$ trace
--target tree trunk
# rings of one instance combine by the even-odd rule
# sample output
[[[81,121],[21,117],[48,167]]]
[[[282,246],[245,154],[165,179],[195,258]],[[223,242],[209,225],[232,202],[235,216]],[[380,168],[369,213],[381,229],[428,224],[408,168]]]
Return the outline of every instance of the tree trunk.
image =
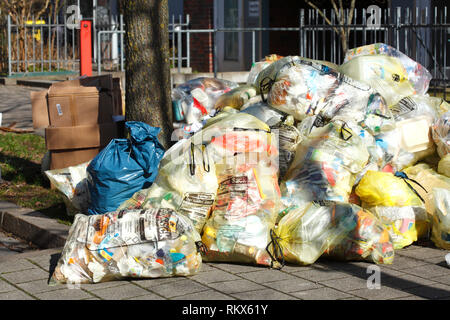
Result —
[[[126,29],[125,41],[126,77],[126,112],[125,116],[127,121],[139,121],[144,122],[152,126],[162,128],[158,139],[165,148],[169,148],[171,144],[172,124],[171,95],[170,67],[169,62],[168,0],[121,0],[122,7]]]

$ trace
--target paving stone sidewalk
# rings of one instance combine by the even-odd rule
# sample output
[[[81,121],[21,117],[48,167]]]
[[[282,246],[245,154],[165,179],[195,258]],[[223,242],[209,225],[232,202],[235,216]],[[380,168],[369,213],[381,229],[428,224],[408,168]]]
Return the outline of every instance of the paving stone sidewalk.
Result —
[[[141,300],[347,300],[394,300],[398,299],[411,300],[450,300],[450,270],[445,261],[445,256],[449,251],[414,245],[395,252],[396,256],[392,265],[378,265],[362,262],[336,262],[321,260],[310,266],[301,266],[287,265],[281,271],[247,265],[220,263],[203,263],[201,272],[194,276],[188,277],[119,281],[82,285],[77,289],[66,285],[49,286],[48,282],[62,249],[51,249],[14,255],[4,261],[0,259],[0,300],[120,300],[124,299]],[[31,108],[29,95],[30,91],[43,89],[0,85],[0,112],[3,112],[3,124],[7,125],[14,121],[18,122],[16,128],[32,128]],[[380,289],[368,289],[373,271],[367,268],[376,266],[380,271]]]
[[[115,281],[95,284],[83,284],[78,288],[65,285],[48,286],[48,281],[60,255],[61,249],[51,249],[18,255],[0,264],[0,300],[179,300],[374,300],[450,300],[450,270],[445,261],[445,255],[449,251],[413,245],[396,252],[396,257],[392,265],[377,265],[380,269],[380,289],[368,289],[368,283],[373,283],[369,278],[373,273],[367,269],[376,265],[364,262],[341,262],[321,260],[309,266],[286,265],[281,271],[248,265],[221,263],[203,263],[201,271],[196,276],[186,277]]]

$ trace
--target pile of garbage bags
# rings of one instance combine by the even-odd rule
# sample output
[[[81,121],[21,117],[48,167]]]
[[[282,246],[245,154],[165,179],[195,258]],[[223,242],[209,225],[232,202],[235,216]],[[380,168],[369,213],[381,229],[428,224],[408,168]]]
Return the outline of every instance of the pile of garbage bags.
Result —
[[[98,282],[129,277],[149,278],[192,275],[199,271],[202,261],[240,263],[280,268],[286,263],[309,265],[321,258],[345,261],[364,261],[380,264],[393,264],[395,252],[422,239],[429,239],[439,248],[450,250],[450,112],[448,102],[426,94],[432,76],[423,66],[386,44],[374,44],[349,50],[342,65],[300,57],[271,55],[253,65],[246,83],[240,84],[213,78],[197,78],[175,87],[172,94],[177,142],[165,151],[156,139],[159,129],[137,122],[127,122],[128,139],[115,139],[91,162],[74,167],[46,172],[53,185],[65,195],[69,214],[75,214],[75,219],[53,277],[53,282]]]

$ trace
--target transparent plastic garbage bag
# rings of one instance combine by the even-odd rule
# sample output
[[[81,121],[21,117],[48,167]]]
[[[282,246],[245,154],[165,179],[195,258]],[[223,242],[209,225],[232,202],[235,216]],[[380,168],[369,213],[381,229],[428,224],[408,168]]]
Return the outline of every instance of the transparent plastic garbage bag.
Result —
[[[428,90],[432,76],[430,72],[420,64],[395,48],[383,43],[377,43],[351,49],[347,51],[344,59],[344,63],[360,56],[369,55],[384,55],[397,58],[403,66],[408,76],[408,79],[412,84],[416,93],[423,96]]]
[[[219,181],[219,187],[215,204],[210,217],[207,221],[203,230],[202,241],[207,248],[207,252],[203,257],[205,261],[222,261],[270,266],[274,267],[279,265],[277,261],[273,259],[266,249],[270,242],[270,230],[273,229],[276,217],[281,207],[276,167],[268,166],[261,161],[253,166],[244,164],[236,166],[232,164],[218,165],[216,169]]]
[[[403,173],[394,174],[387,172],[367,171],[360,181],[355,190],[362,203],[362,207],[368,210],[377,216],[388,230],[391,236],[394,245],[394,249],[399,249],[409,245],[426,235],[429,229],[429,218],[424,203],[416,189],[423,188],[420,184],[410,179]]]
[[[203,257],[205,261],[223,261],[279,267],[277,261],[272,258],[266,249],[270,241],[270,231],[274,225],[277,214],[281,209],[280,192],[278,182],[278,169],[276,161],[278,154],[277,146],[272,144],[275,140],[268,126],[253,116],[242,113],[236,119],[243,116],[254,123],[255,128],[236,127],[232,126],[215,137],[208,146],[210,154],[214,154],[216,169],[216,173],[219,185],[216,198],[212,212],[203,229],[202,240],[208,250]]]
[[[434,188],[432,191],[434,200],[435,202],[436,212],[432,219],[432,228],[431,239],[436,246],[442,249],[450,250],[450,189],[438,188]]]
[[[388,106],[394,105],[403,98],[415,94],[416,92],[406,70],[398,58],[385,55],[365,55],[353,58],[343,64],[339,68],[339,72],[368,85],[378,92],[385,100]]]
[[[446,112],[441,116],[433,123],[431,127],[432,137],[437,147],[438,155],[442,158],[450,153],[450,112]]]
[[[265,70],[265,78],[260,79],[261,95],[267,95],[267,101],[270,106],[281,111],[294,116],[295,120],[303,120],[309,116],[320,115],[326,122],[336,117],[342,120],[351,120],[361,124],[373,133],[387,130],[394,125],[390,112],[383,98],[368,85],[350,78],[341,74],[336,70],[317,61],[294,56],[290,56],[277,61]]]
[[[87,174],[86,169],[90,162],[87,162],[79,165],[61,169],[49,170],[45,171],[46,176],[48,177],[52,185],[64,195],[64,200],[66,207],[66,211],[69,216],[73,216],[78,213],[82,213],[87,214],[90,200],[90,196],[87,184]]]
[[[169,209],[152,209],[148,210],[139,210],[119,211],[96,216],[76,215],[60,258],[50,281],[51,285],[62,283],[78,284],[85,283],[95,283],[128,278],[152,278],[193,275],[200,271],[202,260],[199,251],[201,247],[200,236],[188,219]]]
[[[279,221],[275,230],[285,261],[302,265],[308,265],[313,263],[322,256],[342,260],[363,260],[378,263],[390,264],[393,260],[394,254],[391,241],[388,233],[375,216],[356,205],[329,201],[316,201],[303,203],[285,210],[287,213]]]
[[[367,164],[370,156],[366,146],[359,134],[351,129],[353,127],[342,121],[334,121],[323,127],[315,128],[305,140],[301,141],[297,148],[295,157],[280,185],[284,202],[288,204],[294,204],[299,201],[330,200],[334,201],[347,202],[357,175]]]
[[[123,203],[118,209],[145,209],[155,207],[154,198],[161,199],[157,206],[176,210],[179,214],[183,214],[191,220],[196,230],[200,233],[208,217],[217,193],[218,184],[215,169],[215,165],[205,146],[201,144],[195,145],[192,139],[188,139],[180,142],[180,146],[179,153],[175,153],[170,148],[163,157],[164,160],[159,169],[158,175],[150,188],[141,190],[135,193],[133,197]],[[175,146],[171,148],[176,148],[179,146]]]

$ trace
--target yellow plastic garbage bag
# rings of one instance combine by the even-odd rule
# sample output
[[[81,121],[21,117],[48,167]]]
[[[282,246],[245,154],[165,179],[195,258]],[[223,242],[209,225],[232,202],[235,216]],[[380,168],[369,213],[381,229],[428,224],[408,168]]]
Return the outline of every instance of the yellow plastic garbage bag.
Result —
[[[217,170],[219,181],[218,195],[212,213],[203,230],[202,241],[207,248],[207,252],[203,256],[204,261],[222,261],[244,263],[271,266],[278,266],[277,261],[273,260],[265,248],[270,242],[270,230],[274,228],[275,219],[280,208],[280,197],[278,186],[277,171],[272,167],[266,167],[263,163],[253,166],[243,165],[237,168],[230,169],[230,165],[218,166]]]
[[[432,219],[432,228],[431,239],[436,246],[446,250],[450,250],[450,189],[438,188],[434,188],[432,192],[434,199],[436,208],[436,212]]]
[[[86,170],[89,162],[88,162],[62,169],[48,170],[44,172],[54,187],[64,195],[63,199],[66,206],[66,211],[69,216],[73,216],[78,213],[82,213],[87,214],[89,206],[90,197],[87,185],[87,174]]]
[[[203,256],[204,261],[222,261],[248,263],[278,267],[278,263],[268,253],[266,248],[270,241],[270,231],[274,225],[276,217],[281,207],[281,197],[278,182],[278,168],[274,159],[277,155],[277,147],[271,145],[273,138],[270,131],[252,129],[235,128],[224,131],[221,136],[216,136],[208,146],[210,153],[215,155],[216,173],[219,184],[216,200],[212,212],[205,225],[203,231],[202,240],[208,250]],[[252,116],[246,115],[255,119],[255,123],[263,123]]]
[[[391,173],[387,172],[367,171],[360,181],[355,191],[362,202],[362,207],[368,210],[377,216],[388,230],[393,241],[394,249],[399,249],[409,245],[416,241],[421,236],[425,235],[428,229],[429,219],[424,204],[415,188],[419,188],[417,183],[398,177]]]
[[[430,167],[430,165],[424,163],[420,163],[413,166],[409,167],[403,170],[404,174],[405,172],[409,178],[413,179],[422,185],[425,189],[419,188],[415,188],[424,201],[427,212],[431,215],[435,215],[435,203],[433,198],[433,194],[432,190],[435,188],[441,188],[450,190],[450,178],[443,175],[439,174]]]
[[[347,51],[344,59],[344,63],[356,57],[367,55],[383,55],[397,58],[405,69],[408,76],[408,79],[412,84],[417,94],[424,95],[428,90],[429,84],[432,78],[432,76],[430,72],[420,64],[393,47],[383,43],[375,43],[351,49]]]
[[[309,116],[319,115],[328,121],[339,115],[342,120],[352,120],[358,123],[362,122],[373,132],[385,130],[385,126],[391,128],[393,125],[389,109],[383,99],[370,86],[342,75],[335,70],[314,60],[309,61],[295,56],[288,56],[287,60],[281,59],[277,63],[284,62],[276,73],[261,80],[261,93],[267,86],[267,102],[272,107],[293,116],[297,120],[302,120]]]
[[[215,172],[215,165],[205,146],[203,145],[194,145],[192,139],[180,141],[181,150],[178,151],[180,156],[171,150],[165,154],[164,165],[160,166],[157,177],[150,188],[139,191],[133,195],[133,197],[122,204],[118,209],[145,209],[157,207],[162,207],[176,210],[179,214],[183,214],[191,220],[196,230],[200,233],[209,215],[217,193],[218,184]],[[156,199],[161,199],[159,205],[155,203]],[[174,146],[175,150],[179,146]]]
[[[438,173],[450,178],[450,154],[446,154],[439,162],[438,165],[438,170],[437,168]]]
[[[441,158],[450,153],[450,112],[447,112],[441,116],[433,123],[431,127],[432,137],[437,147],[438,154]]]
[[[399,59],[394,57],[383,55],[368,55],[356,57],[343,64],[338,68],[340,72],[354,79],[364,83],[370,86],[378,92],[385,100],[388,106],[394,105],[404,97],[412,95],[416,92],[412,84],[409,80],[407,72]]]
[[[297,148],[295,157],[280,185],[285,205],[295,204],[299,201],[329,200],[347,202],[357,175],[369,161],[369,153],[361,137],[352,129],[353,125],[340,121],[334,121],[323,127],[315,128],[305,140],[301,141]]]
[[[279,178],[282,179],[286,173],[290,165],[294,159],[296,150],[298,145],[302,141],[301,135],[299,131],[294,125],[294,120],[292,116],[288,116],[285,121],[281,121],[275,125],[271,126],[272,133],[273,131],[278,138],[279,154],[278,162],[279,164]]]
[[[275,230],[284,258],[288,262],[304,265],[312,264],[321,256],[342,260],[363,260],[378,263],[390,264],[393,260],[394,253],[390,237],[387,231],[374,215],[353,204],[325,201],[303,203],[298,206],[291,207],[279,222]]]
[[[200,233],[211,211],[218,187],[218,183],[215,162],[223,162],[227,155],[232,155],[237,151],[242,152],[243,150],[234,148],[245,147],[250,148],[254,151],[260,151],[264,148],[276,148],[270,145],[272,141],[269,127],[253,116],[248,114],[226,113],[217,119],[213,117],[203,128],[188,139],[180,140],[167,151],[161,160],[157,177],[150,188],[136,192],[132,198],[122,204],[118,209],[166,207],[190,218],[196,229]],[[236,143],[244,140],[252,136],[252,142],[247,145]],[[222,142],[231,150],[227,150],[221,147]],[[226,132],[228,139],[222,141]],[[236,138],[241,136],[241,140]]]
[[[201,248],[200,236],[193,226],[190,220],[169,209],[152,209],[148,210],[140,210],[118,211],[101,215],[95,215],[89,216],[77,214],[50,282],[50,284],[65,283],[75,284],[88,283],[95,283],[128,278],[151,278],[194,275],[200,270],[202,262],[198,247]]]

